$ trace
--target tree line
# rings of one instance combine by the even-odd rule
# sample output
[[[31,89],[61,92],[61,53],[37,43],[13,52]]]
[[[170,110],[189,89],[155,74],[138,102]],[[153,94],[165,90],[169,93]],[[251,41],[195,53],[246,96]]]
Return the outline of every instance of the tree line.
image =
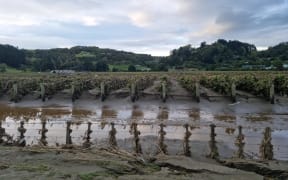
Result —
[[[198,48],[193,48],[190,44],[171,51],[170,56],[162,59],[161,63],[164,67],[169,68],[173,67],[180,68],[193,68],[205,70],[240,70],[246,67],[257,69],[269,69],[269,67],[280,70],[284,69],[283,64],[286,63],[288,64],[288,43],[281,43],[264,51],[257,51],[255,45],[242,42],[234,40],[235,41],[227,41],[223,39],[220,39],[215,42],[211,44],[207,44],[203,41]]]
[[[210,45],[203,41],[197,48],[190,45],[183,46],[177,49],[172,50],[169,56],[165,57],[154,57],[150,55],[134,53],[109,49],[102,49],[98,47],[94,47],[78,46],[70,48],[59,48],[43,50],[33,50],[19,49],[10,45],[0,45],[0,71],[4,71],[6,67],[11,67],[24,70],[27,69],[40,72],[47,71],[68,69],[78,71],[120,71],[117,68],[109,69],[109,65],[130,65],[127,71],[137,71],[135,65],[146,67],[153,71],[166,71],[169,69],[185,69],[187,68],[205,70],[238,70],[244,67],[273,67],[279,70],[284,69],[283,64],[288,64],[288,43],[281,43],[264,51],[257,51],[255,45],[237,41],[229,41],[220,39]]]

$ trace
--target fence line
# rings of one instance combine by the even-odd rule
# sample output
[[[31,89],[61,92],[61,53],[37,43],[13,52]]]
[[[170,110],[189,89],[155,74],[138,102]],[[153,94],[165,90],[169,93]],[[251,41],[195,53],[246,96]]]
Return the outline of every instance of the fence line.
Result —
[[[101,123],[110,126],[111,123],[114,123],[114,125],[119,126],[128,126],[133,123],[137,123],[140,126],[153,126],[157,125],[164,124],[170,127],[183,127],[183,124],[187,124],[193,128],[199,128],[203,127],[208,128],[210,127],[211,123],[207,122],[205,123],[201,122],[201,123],[188,122],[172,123],[166,120],[165,120],[161,122],[155,122],[155,118],[153,122],[141,122],[141,120],[133,121],[127,121],[122,123],[118,122],[115,122],[115,120],[119,122],[119,118],[118,120],[114,119],[114,120],[104,121],[100,119],[98,120],[100,121],[72,121],[68,120],[68,121],[63,120],[61,121],[51,121],[47,120],[46,122],[47,122],[49,126],[57,125],[61,125],[65,126],[66,122],[71,122],[71,125],[74,126],[86,125],[90,123],[93,125],[100,125]],[[265,127],[261,126],[252,126],[254,127],[240,125],[243,129],[254,130],[254,129],[261,130],[265,130]],[[237,128],[239,125],[230,125],[216,124],[218,128]],[[8,126],[8,127],[12,125],[13,127],[16,123],[18,125],[23,121],[7,122],[4,121],[4,123],[2,122],[4,124]],[[43,123],[41,122],[25,122],[25,125],[40,125]],[[288,129],[274,128],[272,129],[275,131],[288,131]]]
[[[41,144],[45,146],[48,144],[46,139],[48,138],[65,139],[65,145],[72,145],[74,140],[83,140],[83,147],[90,147],[94,144],[91,141],[91,133],[96,130],[91,127],[94,124],[101,125],[101,122],[85,122],[81,125],[87,125],[86,130],[80,129],[73,129],[73,121],[68,121],[65,123],[59,123],[64,128],[53,128],[53,130],[62,130],[67,129],[62,133],[67,133],[62,137],[50,135],[47,138],[47,134],[49,131],[49,122],[46,121],[34,123],[26,123],[23,121],[19,121],[21,122],[16,124],[19,128],[4,128],[2,122],[0,122],[0,143],[22,146],[26,146],[26,139],[38,140]],[[187,123],[182,125],[183,131],[184,154],[187,156],[191,156],[190,138],[194,135],[204,135],[210,138],[208,145],[210,150],[209,157],[216,159],[219,157],[218,147],[220,142],[226,142],[222,139],[220,140],[216,137],[227,137],[235,139],[236,155],[239,158],[245,158],[245,153],[244,151],[245,145],[254,146],[259,146],[260,158],[264,160],[269,160],[274,158],[273,150],[275,146],[279,152],[279,148],[288,149],[286,145],[279,145],[273,146],[271,142],[272,138],[272,129],[268,127],[264,128],[262,141],[258,143],[253,143],[245,142],[245,137],[255,137],[259,138],[259,136],[250,136],[252,135],[245,136],[242,132],[243,126],[238,126],[238,134],[236,137],[236,130],[231,134],[224,134],[217,132],[218,128],[223,126],[217,126],[213,124],[200,126],[196,127],[209,127],[210,132],[192,132],[196,126]],[[179,124],[166,125],[162,123],[158,125],[150,124],[151,125],[156,126],[159,131],[157,133],[158,139],[159,153],[161,152],[167,154],[167,144],[165,144],[165,139],[167,139],[167,126],[170,127],[170,126],[178,128]],[[137,154],[141,154],[142,150],[140,141],[141,133],[138,128],[141,124],[135,123],[125,125],[126,126],[130,126],[129,132],[134,143],[134,149]],[[110,146],[117,147],[117,141],[116,137],[117,131],[115,127],[117,125],[123,125],[125,124],[117,123],[107,123],[109,130],[107,137]],[[17,130],[19,135],[18,135],[16,141],[12,135],[7,134],[6,130]],[[38,131],[39,136],[31,135],[25,136],[26,131]],[[33,129],[35,128],[26,128],[25,126],[33,124],[41,125],[41,128]],[[73,136],[73,132],[78,132],[78,136]],[[227,128],[231,128],[231,126],[224,126]],[[79,135],[79,132],[84,135]],[[281,156],[286,154],[281,154]]]

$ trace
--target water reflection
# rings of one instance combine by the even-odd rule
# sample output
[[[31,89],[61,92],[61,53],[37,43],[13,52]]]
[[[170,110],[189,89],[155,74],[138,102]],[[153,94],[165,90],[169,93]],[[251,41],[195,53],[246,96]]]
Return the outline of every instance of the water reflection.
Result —
[[[102,106],[100,125],[101,129],[104,129],[105,127],[108,123],[108,121],[106,120],[110,119],[114,119],[116,118],[118,113],[116,113],[118,112],[112,109],[108,106]]]
[[[67,116],[71,114],[71,111],[67,109],[61,108],[42,108],[39,110],[41,113],[41,117],[47,117],[56,118],[60,118],[64,116]]]
[[[73,144],[82,145],[84,141],[83,138],[87,136],[88,119],[92,122],[91,129],[91,143],[96,144],[104,141],[108,139],[111,128],[110,123],[115,121],[115,129],[117,130],[116,139],[119,146],[122,144],[118,142],[123,140],[124,147],[131,146],[124,143],[130,143],[132,136],[129,132],[129,128],[124,128],[130,126],[132,122],[138,122],[138,129],[141,133],[139,137],[141,143],[152,143],[148,138],[155,139],[154,145],[158,142],[159,123],[166,124],[165,131],[166,131],[165,140],[177,140],[182,143],[186,132],[183,124],[188,123],[192,134],[190,138],[191,142],[199,142],[203,143],[207,146],[210,130],[207,121],[203,118],[202,114],[211,114],[210,121],[216,124],[216,141],[219,142],[220,152],[225,154],[225,148],[229,148],[235,150],[235,128],[239,125],[243,125],[243,134],[245,134],[245,152],[252,154],[259,154],[259,146],[263,137],[263,128],[271,125],[272,131],[272,143],[275,148],[275,159],[281,159],[288,154],[283,146],[287,149],[288,145],[287,140],[288,134],[288,130],[278,131],[280,123],[285,123],[279,128],[287,129],[287,121],[281,120],[282,116],[276,121],[275,116],[269,116],[266,114],[253,115],[249,114],[218,113],[214,113],[198,108],[191,107],[174,109],[169,106],[155,106],[157,109],[149,109],[144,106],[133,105],[115,110],[115,106],[99,106],[93,111],[82,109],[75,107],[42,107],[38,108],[16,107],[1,105],[0,112],[0,117],[3,121],[2,125],[5,129],[6,133],[15,139],[20,135],[17,129],[20,125],[19,120],[25,120],[24,127],[28,130],[25,134],[27,145],[36,144],[42,139],[42,144],[54,145],[65,144],[65,140],[66,120],[72,120],[71,133]],[[177,113],[181,113],[182,119],[175,120]],[[171,144],[167,143],[168,153],[171,151]],[[43,122],[45,119],[47,123],[44,129]],[[147,114],[149,114],[150,119],[146,121]],[[272,120],[278,123],[271,124]],[[177,148],[183,150],[181,145]],[[45,135],[47,137],[45,142],[44,140]],[[47,134],[43,134],[44,130]],[[186,119],[183,118],[186,114]],[[142,145],[143,149],[146,147]]]
[[[138,107],[140,106],[134,105],[132,110],[131,117],[132,120],[138,120],[143,119],[144,115],[143,111]]]
[[[255,122],[268,121],[272,120],[272,117],[268,116],[264,114],[260,114],[256,115],[250,115],[246,117],[247,120],[253,122]]]
[[[159,111],[157,117],[157,119],[161,121],[168,120],[169,116],[169,111],[167,107],[159,107]]]
[[[235,130],[235,128],[226,128],[225,132],[229,135],[230,135],[234,134]]]
[[[76,119],[86,118],[90,116],[93,116],[97,113],[88,110],[71,108],[73,109],[71,109],[66,107],[59,107],[55,108],[51,107],[33,108],[25,107],[17,107],[2,105],[0,105],[0,120],[4,120],[8,117],[16,120],[25,120],[26,122],[29,120],[35,120],[39,118],[42,120],[55,119],[62,119],[65,117],[70,117],[70,116]],[[110,112],[106,112],[107,115]]]
[[[193,108],[192,110],[188,111],[188,114],[191,119],[195,121],[198,120],[200,120],[200,109],[198,108]]]
[[[96,112],[91,112],[93,111],[82,109],[72,108],[72,117],[80,119],[81,118],[87,118],[87,117],[96,115]]]
[[[220,114],[216,115],[213,117],[217,120],[222,121],[229,123],[231,123],[235,122],[236,118],[236,116],[235,115],[227,114],[223,114],[219,115]]]
[[[30,118],[36,117],[39,112],[39,109],[33,108],[18,107],[14,107],[3,105],[0,104],[0,120],[5,120],[5,118],[9,116],[14,118],[16,119],[20,119],[24,117],[22,116],[28,117],[32,117]]]
[[[112,109],[108,106],[103,106],[102,108],[101,119],[104,120],[107,118],[116,118],[117,116],[117,111],[116,111]]]

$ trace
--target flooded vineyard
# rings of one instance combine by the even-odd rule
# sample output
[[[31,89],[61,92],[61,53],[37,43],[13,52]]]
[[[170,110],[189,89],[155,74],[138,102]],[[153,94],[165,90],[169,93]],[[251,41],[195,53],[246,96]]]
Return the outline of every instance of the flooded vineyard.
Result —
[[[160,151],[169,154],[186,154],[185,147],[189,147],[189,152],[193,156],[204,157],[210,153],[209,141],[211,140],[211,124],[215,124],[215,137],[217,150],[221,157],[234,157],[238,149],[236,141],[239,134],[238,127],[242,126],[244,149],[244,154],[245,158],[259,159],[261,155],[260,150],[261,145],[264,135],[265,128],[268,127],[272,129],[271,135],[272,141],[274,158],[280,160],[288,160],[288,156],[287,152],[288,148],[288,104],[284,103],[270,104],[260,99],[249,101],[239,99],[238,103],[232,103],[224,99],[213,102],[203,99],[198,103],[186,98],[170,98],[164,103],[153,97],[146,97],[135,103],[131,102],[130,98],[111,98],[102,103],[99,99],[88,99],[82,98],[73,103],[68,98],[57,98],[45,102],[39,101],[26,100],[19,103],[7,103],[4,99],[0,103],[0,117],[2,121],[2,127],[10,138],[11,143],[16,142],[23,138],[28,146],[43,144],[43,137],[48,146],[58,146],[66,144],[83,145],[88,142],[92,147],[105,147],[113,145],[129,151],[134,151],[136,146],[136,138],[138,138],[138,142],[142,152],[148,154],[154,154]],[[21,135],[19,128],[24,121],[23,127],[27,130]],[[67,141],[67,132],[71,129],[70,139]],[[67,130],[67,123],[69,126]]]
[[[179,154],[201,158],[208,155],[213,158],[220,156],[225,158],[236,157],[267,160],[271,159],[288,160],[288,97],[288,79],[285,73],[248,72],[228,73],[217,72],[209,73],[200,73],[176,73],[160,74],[156,73],[114,74],[91,74],[85,73],[67,76],[57,75],[43,75],[27,77],[7,76],[0,77],[0,114],[1,126],[0,141],[10,145],[29,146],[37,145],[48,146],[76,145],[87,147],[116,147],[132,152],[154,155],[160,153],[174,155]]]

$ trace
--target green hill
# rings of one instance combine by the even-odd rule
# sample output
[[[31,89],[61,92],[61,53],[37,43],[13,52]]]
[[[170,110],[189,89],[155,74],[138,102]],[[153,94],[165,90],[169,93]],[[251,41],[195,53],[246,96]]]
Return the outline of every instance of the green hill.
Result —
[[[6,66],[22,70],[28,69],[34,71],[49,71],[57,69],[66,69],[80,71],[127,71],[130,65],[135,66],[137,71],[164,71],[170,69],[185,69],[216,70],[236,70],[259,69],[274,69],[281,70],[288,66],[288,43],[281,43],[264,51],[257,51],[255,45],[242,42],[236,40],[228,41],[220,39],[210,45],[204,42],[197,48],[190,45],[183,46],[177,49],[172,50],[170,56],[164,57],[155,57],[145,54],[138,54],[130,52],[121,51],[110,49],[104,49],[97,47],[78,46],[70,48],[60,48],[41,50],[42,49],[31,50],[19,49],[10,45],[0,45],[0,64],[2,68]]]

